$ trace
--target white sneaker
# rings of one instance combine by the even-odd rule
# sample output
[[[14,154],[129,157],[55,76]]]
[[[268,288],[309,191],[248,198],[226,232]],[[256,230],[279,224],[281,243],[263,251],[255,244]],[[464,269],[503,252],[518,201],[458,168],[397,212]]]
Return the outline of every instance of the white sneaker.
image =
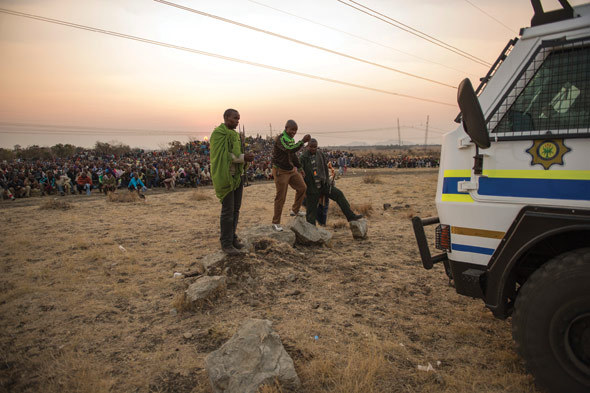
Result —
[[[284,231],[283,230],[282,226],[278,225],[280,224],[273,224],[273,229],[277,231],[278,232]]]
[[[298,216],[303,217],[307,215],[304,212],[300,211],[297,213],[295,213],[295,212],[291,210],[290,212],[290,216]]]

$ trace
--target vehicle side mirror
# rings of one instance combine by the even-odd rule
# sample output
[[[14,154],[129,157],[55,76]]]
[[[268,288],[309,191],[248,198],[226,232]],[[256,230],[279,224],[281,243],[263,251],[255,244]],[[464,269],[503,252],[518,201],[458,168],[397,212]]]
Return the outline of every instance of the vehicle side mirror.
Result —
[[[462,115],[462,121],[464,130],[470,137],[473,142],[481,149],[486,149],[490,147],[490,141],[484,116],[480,104],[470,81],[467,77],[459,85],[457,99]]]

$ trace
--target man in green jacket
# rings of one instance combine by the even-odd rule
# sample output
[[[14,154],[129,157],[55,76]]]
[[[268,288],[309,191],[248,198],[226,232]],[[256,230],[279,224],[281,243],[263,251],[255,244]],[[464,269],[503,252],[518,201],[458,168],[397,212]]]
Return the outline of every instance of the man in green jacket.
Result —
[[[331,183],[327,164],[328,160],[324,154],[318,150],[318,144],[317,140],[312,138],[309,142],[307,148],[301,156],[300,161],[303,169],[305,173],[304,180],[307,186],[306,195],[306,220],[315,226],[316,221],[318,201],[321,196],[326,196],[335,201],[339,206],[348,221],[358,220],[364,215],[356,214],[352,211],[348,202],[342,191],[337,188]]]
[[[239,255],[239,250],[244,247],[239,241],[236,234],[242,198],[246,163],[252,162],[254,158],[253,154],[244,152],[243,145],[239,133],[235,131],[240,119],[239,111],[232,109],[227,109],[223,114],[224,122],[214,129],[210,139],[210,154],[212,179],[215,192],[222,205],[220,217],[220,239],[222,250],[229,255]]]
[[[296,152],[300,150],[311,138],[310,134],[306,134],[301,141],[295,143],[294,138],[298,130],[298,124],[293,120],[288,120],[283,133],[275,138],[271,160],[273,168],[273,175],[276,188],[276,193],[274,203],[273,228],[278,231],[282,231],[283,229],[280,224],[282,211],[286,198],[288,186],[290,186],[296,190],[295,199],[291,211],[292,216],[304,214],[300,210],[305,195],[306,185],[299,171],[300,165]]]

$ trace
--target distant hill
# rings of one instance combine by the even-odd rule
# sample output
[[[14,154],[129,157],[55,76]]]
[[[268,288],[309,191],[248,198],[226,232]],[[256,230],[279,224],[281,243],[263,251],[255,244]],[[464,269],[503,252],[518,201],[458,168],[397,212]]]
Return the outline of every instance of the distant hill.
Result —
[[[372,143],[374,144],[368,144],[367,142],[355,141],[346,144],[334,146],[327,146],[325,147],[332,148],[344,147],[349,148],[377,148],[386,146],[389,148],[393,148],[395,149],[400,148],[402,149],[416,147],[423,147],[424,145],[409,141],[402,141],[402,145],[401,148],[398,144],[398,140],[388,140],[377,142]],[[440,147],[440,144],[430,144],[426,147]]]
[[[334,146],[325,146],[325,149],[332,150],[372,150],[370,149],[379,150],[398,150],[421,149],[425,148],[428,149],[440,150],[441,146],[440,144],[430,144],[426,146],[422,144],[405,144],[401,146],[393,143],[390,144],[386,141],[379,144],[369,145],[367,143],[359,142],[355,142],[344,145]]]

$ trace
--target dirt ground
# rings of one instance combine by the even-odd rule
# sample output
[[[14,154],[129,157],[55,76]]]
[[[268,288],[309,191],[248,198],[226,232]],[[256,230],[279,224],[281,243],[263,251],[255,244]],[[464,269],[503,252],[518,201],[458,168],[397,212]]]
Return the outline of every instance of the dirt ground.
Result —
[[[245,318],[265,318],[272,321],[294,363],[303,385],[301,392],[539,392],[514,351],[509,321],[496,320],[481,301],[461,296],[451,287],[441,265],[430,271],[422,269],[409,218],[436,215],[434,203],[437,171],[430,169],[408,170],[376,170],[376,183],[364,183],[365,171],[356,170],[356,176],[346,176],[336,182],[356,209],[370,210],[368,240],[354,240],[342,216],[331,206],[328,228],[334,233],[333,247],[311,248],[274,244],[235,260],[225,295],[199,310],[183,310],[178,307],[180,295],[195,278],[175,279],[173,273],[197,271],[200,258],[218,249],[219,204],[211,188],[149,194],[145,201],[130,203],[107,202],[104,197],[67,196],[58,198],[71,204],[68,210],[41,208],[54,197],[0,202],[0,392],[211,392],[204,365],[204,357],[231,337]],[[246,187],[238,231],[271,221],[275,184],[265,182]],[[289,202],[285,207],[283,224],[288,222]],[[430,365],[433,370],[424,372],[417,367]],[[295,194],[289,190],[288,203]],[[386,202],[393,208],[382,209]]]

